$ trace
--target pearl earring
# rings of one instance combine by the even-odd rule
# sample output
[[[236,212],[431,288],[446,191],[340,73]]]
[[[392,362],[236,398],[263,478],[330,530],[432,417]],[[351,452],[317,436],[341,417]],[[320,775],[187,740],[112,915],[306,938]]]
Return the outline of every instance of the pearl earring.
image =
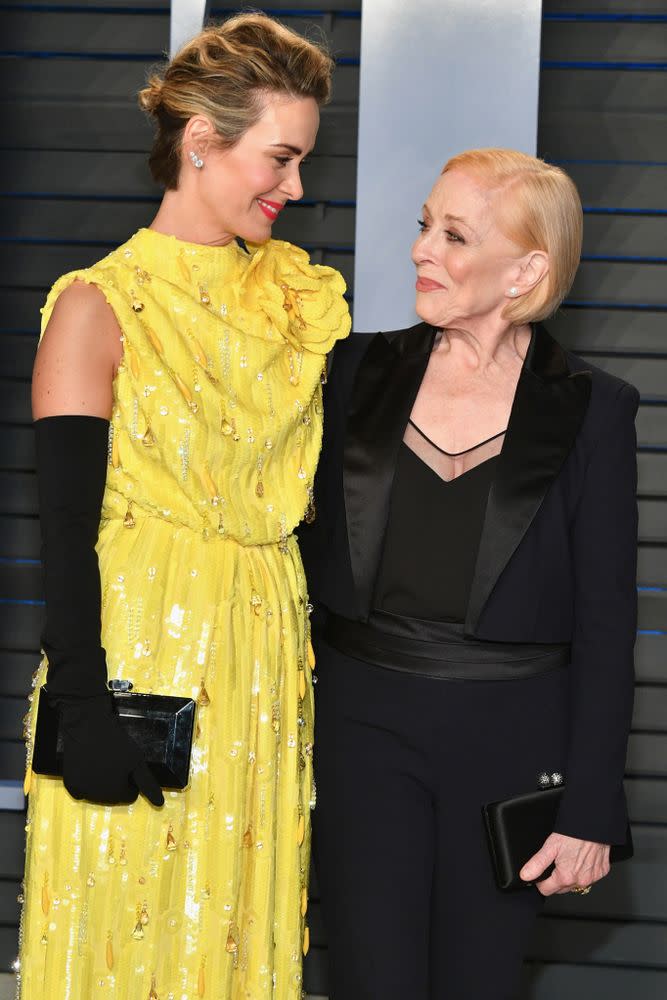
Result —
[[[516,286],[512,286],[508,291],[509,296],[514,297],[518,296],[518,289]]]
[[[202,169],[204,165],[204,161],[198,156],[194,150],[189,151],[189,157],[193,164],[196,169]]]

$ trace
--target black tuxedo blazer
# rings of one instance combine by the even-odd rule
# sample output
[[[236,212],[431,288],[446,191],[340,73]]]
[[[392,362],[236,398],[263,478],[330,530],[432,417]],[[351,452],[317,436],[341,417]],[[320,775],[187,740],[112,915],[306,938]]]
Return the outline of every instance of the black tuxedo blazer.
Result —
[[[570,747],[565,792],[557,829],[562,833],[608,843],[623,842],[627,819],[622,783],[633,696],[633,651],[637,621],[636,561],[637,533],[635,416],[640,398],[635,388],[564,350],[540,324],[535,326],[524,362],[487,507],[465,623],[466,634],[484,640],[538,643],[571,643]],[[298,530],[311,598],[319,609],[363,622],[372,610],[398,450],[432,350],[436,330],[423,323],[407,330],[355,336],[337,345],[324,399],[325,412],[323,450],[315,483],[316,522]]]

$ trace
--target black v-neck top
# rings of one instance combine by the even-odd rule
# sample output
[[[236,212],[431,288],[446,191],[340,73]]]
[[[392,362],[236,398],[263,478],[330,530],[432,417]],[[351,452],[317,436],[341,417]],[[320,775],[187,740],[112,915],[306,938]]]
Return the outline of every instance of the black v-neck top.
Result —
[[[413,618],[461,622],[465,619],[489,492],[499,455],[492,457],[452,480],[444,481],[403,442],[399,451],[381,562],[376,589],[375,607],[382,611]]]

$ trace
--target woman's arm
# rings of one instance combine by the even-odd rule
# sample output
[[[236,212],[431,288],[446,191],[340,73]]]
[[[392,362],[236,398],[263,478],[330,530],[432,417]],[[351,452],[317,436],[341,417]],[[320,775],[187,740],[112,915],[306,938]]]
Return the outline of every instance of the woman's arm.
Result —
[[[60,415],[87,415],[110,419],[112,405],[112,383],[122,358],[121,332],[114,313],[98,288],[81,282],[74,282],[59,296],[37,352],[33,373],[32,394],[33,419],[38,420],[44,417]]]
[[[43,575],[46,613],[41,643],[48,659],[47,685],[42,693],[59,709],[63,734],[63,783],[73,797],[111,804],[135,801],[139,789],[157,806],[164,798],[139,749],[120,727],[107,684],[106,655],[101,643],[101,586],[96,547],[106,477],[108,436],[112,402],[112,382],[122,354],[120,331],[113,313],[98,290],[83,284],[70,286],[57,301],[37,354],[33,387]]]
[[[601,845],[625,843],[627,828],[627,813],[623,788],[624,768],[633,707],[634,663],[633,653],[637,624],[636,562],[637,556],[637,482],[635,418],[640,398],[634,387],[623,384],[614,401],[614,408],[604,425],[588,465],[583,490],[572,529],[575,582],[575,623],[570,671],[570,737],[564,794],[554,831],[542,851],[525,866],[523,876],[532,880],[554,859],[558,869],[540,886],[541,892],[567,891],[571,884],[590,884],[608,871],[608,848]]]

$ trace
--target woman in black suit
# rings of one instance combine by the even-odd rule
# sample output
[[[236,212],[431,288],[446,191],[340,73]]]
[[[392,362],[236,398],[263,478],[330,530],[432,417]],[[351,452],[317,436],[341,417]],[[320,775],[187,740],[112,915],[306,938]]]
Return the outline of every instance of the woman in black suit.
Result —
[[[545,895],[587,890],[609,871],[609,847],[626,839],[627,817],[622,781],[633,693],[633,646],[636,628],[636,389],[564,350],[539,323],[557,308],[574,279],[581,248],[582,210],[574,184],[560,169],[509,150],[476,150],[450,160],[428,198],[412,254],[417,272],[417,327],[339,344],[326,392],[325,445],[316,485],[318,520],[300,536],[313,602],[318,666],[316,855],[330,950],[332,997],[336,1000],[504,1000],[514,997],[527,938]],[[496,889],[481,817],[481,805],[564,781],[564,792],[554,831],[520,874],[530,884],[555,862],[553,873],[515,894]]]

